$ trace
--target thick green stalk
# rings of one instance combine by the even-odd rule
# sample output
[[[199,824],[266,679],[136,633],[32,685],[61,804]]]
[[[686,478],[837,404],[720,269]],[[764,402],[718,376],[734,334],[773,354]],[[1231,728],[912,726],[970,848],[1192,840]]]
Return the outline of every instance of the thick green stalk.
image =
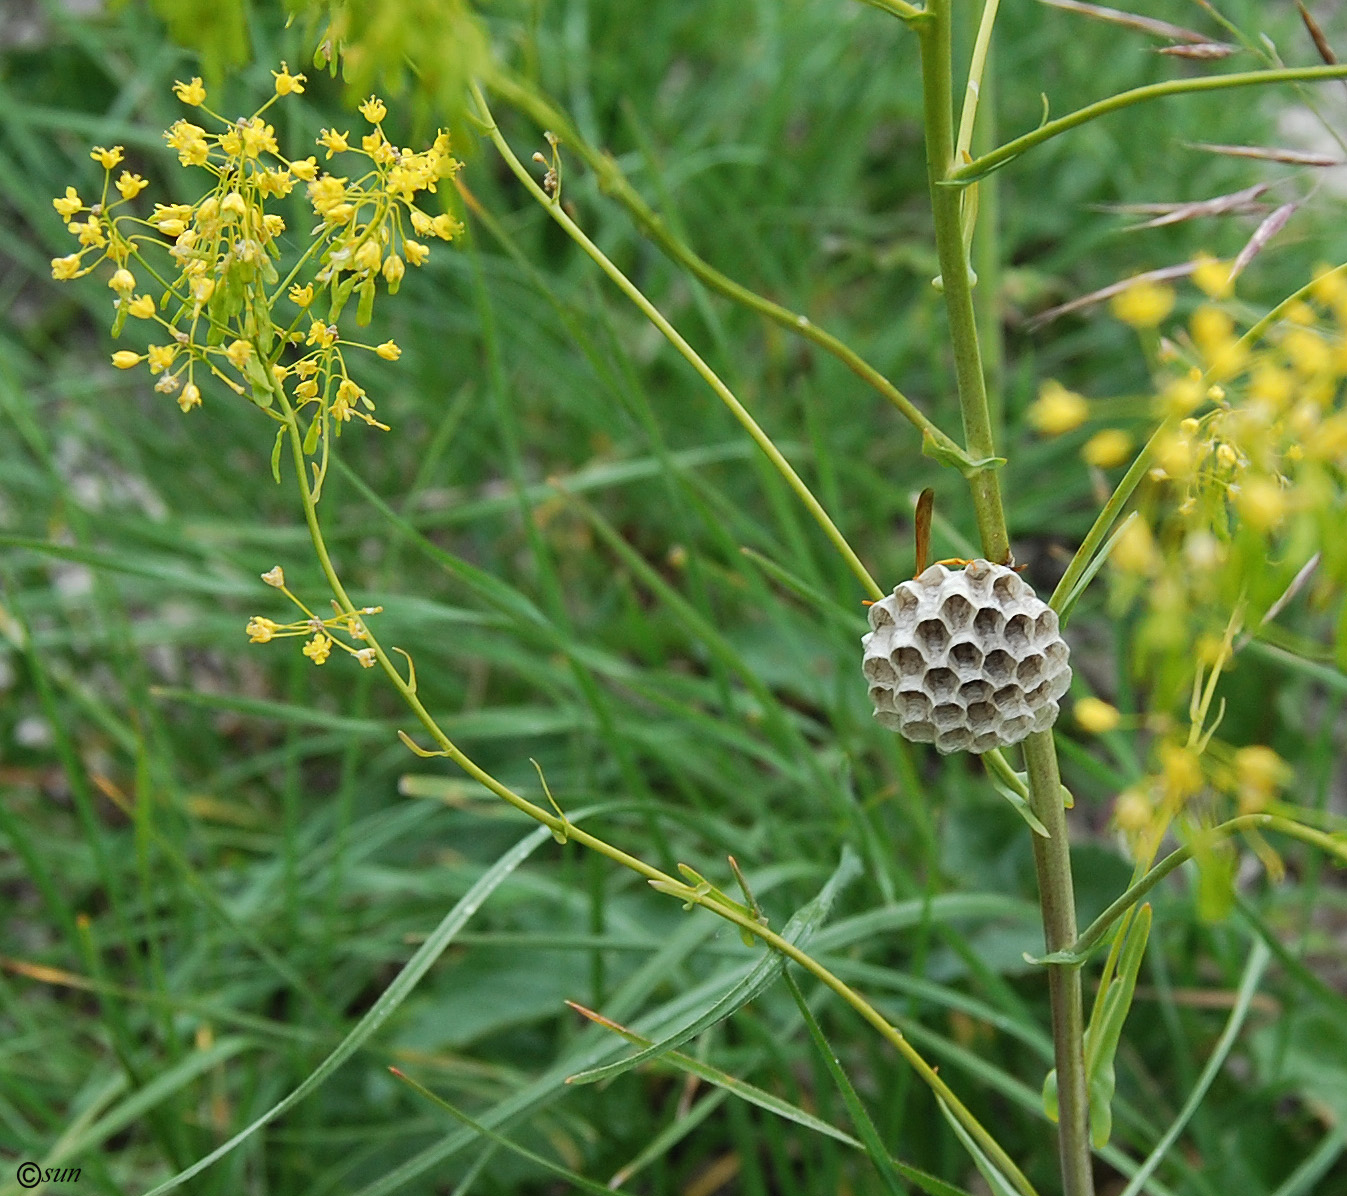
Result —
[[[1091,1196],[1094,1192],[1088,1117],[1088,1087],[1083,1049],[1084,1019],[1080,966],[1053,964],[1048,969],[1059,1105],[1059,1148],[1065,1196]],[[1036,733],[1025,741],[1024,750],[1032,810],[1049,832],[1048,837],[1032,836],[1046,943],[1050,952],[1076,942],[1077,930],[1068,836],[1053,734],[1050,730]]]
[[[922,66],[927,167],[941,276],[948,314],[966,451],[975,460],[995,456],[985,381],[983,374],[968,265],[963,243],[960,192],[943,184],[954,165],[954,143],[951,72],[951,23],[950,0],[937,0],[926,7],[932,19],[919,28]],[[973,473],[969,479],[984,556],[994,562],[1005,562],[1009,556],[1009,545],[996,470],[988,468]]]
[[[926,11],[930,19],[919,28],[928,176],[935,231],[968,454],[976,459],[996,456],[962,224],[959,189],[947,184],[955,168],[951,63],[952,0],[928,0]],[[1064,1196],[1094,1196],[1088,1120],[1088,1097],[1083,1046],[1084,1018],[1079,966],[1049,964],[1049,982],[1059,1102],[1059,1152]],[[1031,808],[1049,835],[1033,837],[1045,942],[1050,953],[1073,944],[1077,934],[1066,822],[1052,731],[1033,734],[1024,745]],[[1009,560],[1009,544],[996,471],[988,469],[973,474],[969,479],[984,555],[995,562]]]

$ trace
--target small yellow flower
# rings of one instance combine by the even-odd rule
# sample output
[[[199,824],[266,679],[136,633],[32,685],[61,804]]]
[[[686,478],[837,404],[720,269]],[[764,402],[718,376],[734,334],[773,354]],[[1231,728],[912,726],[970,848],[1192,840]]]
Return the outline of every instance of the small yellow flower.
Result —
[[[382,272],[387,282],[393,286],[397,285],[405,274],[405,265],[401,257],[396,254],[391,254],[384,260]]]
[[[67,186],[64,197],[57,197],[52,200],[53,207],[62,217],[64,222],[68,224],[73,216],[83,210],[83,202],[73,186]]]
[[[292,285],[288,293],[289,299],[301,308],[306,307],[312,302],[314,295],[313,283],[309,283],[302,287],[297,284]]]
[[[311,156],[290,162],[289,167],[290,173],[302,181],[310,182],[317,178],[317,159]]]
[[[1194,371],[1194,375],[1171,379],[1165,383],[1161,395],[1163,413],[1173,417],[1184,416],[1197,409],[1206,401],[1207,395],[1201,383],[1201,375]]]
[[[445,213],[435,217],[431,222],[431,230],[438,238],[450,241],[463,232],[463,225],[449,214]]]
[[[376,354],[383,359],[390,361],[396,361],[401,357],[402,350],[393,340],[389,340],[378,345],[375,350]]]
[[[1084,422],[1088,416],[1089,409],[1085,399],[1077,393],[1070,391],[1054,380],[1047,380],[1040,388],[1038,399],[1028,408],[1027,417],[1032,426],[1044,435],[1053,436],[1072,430]]]
[[[136,281],[133,274],[123,267],[116,270],[108,281],[108,287],[124,297],[133,291]]]
[[[1132,441],[1128,434],[1118,429],[1106,429],[1097,433],[1088,440],[1082,448],[1081,455],[1086,463],[1102,469],[1114,468],[1126,462],[1131,453]]]
[[[307,343],[323,348],[329,347],[337,340],[337,330],[335,326],[329,326],[319,320],[314,319],[312,323],[307,338]]]
[[[302,94],[305,89],[306,76],[302,74],[296,75],[291,75],[288,69],[288,65],[283,60],[280,72],[271,72],[275,81],[275,91],[278,96],[284,96],[292,94]]]
[[[96,146],[91,149],[90,154],[91,159],[103,166],[106,170],[111,170],[123,160],[123,146],[113,146],[110,150],[100,146]]]
[[[274,636],[280,625],[268,618],[257,616],[249,620],[246,627],[246,631],[249,637],[249,643],[265,643],[270,641]]]
[[[146,357],[129,350],[120,350],[112,353],[111,360],[114,367],[124,370],[134,368]]]
[[[199,307],[209,302],[214,292],[216,284],[214,279],[206,277],[201,277],[193,280],[191,287],[192,296],[195,304]]]
[[[1245,522],[1258,530],[1266,532],[1274,528],[1285,518],[1288,508],[1288,501],[1285,493],[1277,481],[1268,477],[1254,477],[1247,480],[1240,488],[1236,497],[1236,505]]]
[[[229,220],[241,218],[246,212],[246,205],[242,194],[236,190],[230,190],[219,203],[219,211],[222,218]]]
[[[1293,368],[1303,377],[1311,377],[1328,372],[1332,365],[1332,352],[1327,342],[1316,333],[1303,328],[1295,328],[1284,336],[1282,347]]]
[[[66,280],[76,277],[79,271],[81,260],[79,254],[73,254],[51,259],[51,270],[53,279],[60,280]]]
[[[155,313],[155,304],[153,298],[147,294],[133,297],[128,304],[128,310],[130,315],[138,319],[151,319]]]
[[[1100,734],[1116,729],[1121,720],[1120,712],[1113,706],[1097,698],[1088,697],[1076,702],[1073,712],[1076,721],[1084,730],[1093,734]]]
[[[1160,554],[1149,528],[1142,518],[1138,517],[1128,524],[1115,545],[1110,557],[1110,564],[1125,573],[1146,576],[1154,573],[1159,569],[1161,562]]]
[[[1154,454],[1157,464],[1167,476],[1176,480],[1184,480],[1190,477],[1196,468],[1199,458],[1199,450],[1190,436],[1180,432],[1170,432],[1161,438],[1155,447]]]
[[[1347,280],[1342,266],[1332,266],[1321,264],[1315,267],[1311,292],[1313,299],[1326,306],[1333,307],[1347,300]]]
[[[205,137],[204,129],[184,120],[178,120],[163,134],[167,144],[178,152],[180,164],[184,166],[205,166],[209,159],[209,145]]]
[[[334,418],[344,422],[349,421],[358,400],[364,396],[364,390],[347,377],[339,384],[335,398],[331,406],[331,412]]]
[[[1167,795],[1171,800],[1181,802],[1199,791],[1203,787],[1204,780],[1199,757],[1194,749],[1173,743],[1163,743],[1159,750],[1161,772]]]
[[[130,200],[140,193],[148,185],[148,181],[141,176],[124,170],[117,180],[116,186],[123,199]]]
[[[299,398],[307,401],[316,398],[319,392],[318,382],[310,377],[300,382],[295,388],[295,395]]]
[[[147,346],[147,355],[150,369],[152,374],[158,374],[169,368],[175,358],[178,346],[176,344],[164,346],[152,345]]]
[[[191,106],[200,106],[206,100],[206,92],[200,77],[193,77],[187,84],[176,80],[173,86],[174,93],[180,101]]]
[[[387,114],[386,105],[377,97],[372,95],[359,105],[359,112],[372,124],[377,124],[383,120]]]
[[[330,160],[336,153],[343,153],[349,151],[348,133],[339,133],[334,130],[324,128],[317,139],[317,144],[327,149],[326,158]]]
[[[358,650],[354,655],[363,668],[370,668],[374,666],[376,662],[376,654],[374,649],[369,647]]]
[[[1264,745],[1253,745],[1237,749],[1234,758],[1234,767],[1238,790],[1238,800],[1241,813],[1261,812],[1275,796],[1277,792],[1291,777],[1291,767],[1272,749]]]
[[[194,383],[188,382],[178,397],[177,402],[181,410],[185,413],[201,404],[201,397],[199,389]]]
[[[324,633],[318,632],[304,646],[302,650],[304,655],[308,657],[317,665],[323,665],[329,657],[333,640]]]
[[[1153,809],[1151,801],[1145,793],[1136,789],[1129,789],[1118,795],[1114,805],[1114,820],[1118,827],[1125,832],[1133,833],[1140,832],[1150,825],[1153,815]]]
[[[106,245],[106,238],[102,230],[102,226],[98,216],[91,213],[85,222],[69,222],[68,227],[69,231],[77,237],[82,246],[101,248]]]
[[[225,356],[236,369],[243,371],[253,351],[252,345],[247,340],[235,339],[225,350]]]
[[[1136,279],[1111,300],[1111,310],[1119,320],[1137,329],[1153,328],[1159,325],[1173,309],[1175,298],[1173,289],[1145,279]]]
[[[422,266],[429,256],[429,248],[410,239],[404,239],[403,244],[404,255],[408,263],[415,267]]]
[[[1230,269],[1229,265],[1205,254],[1200,254],[1192,274],[1193,282],[1212,299],[1221,300],[1228,298],[1233,293],[1234,285],[1230,278]]]
[[[258,158],[262,153],[275,154],[279,151],[274,134],[274,127],[265,123],[260,117],[252,117],[240,130],[243,157]]]
[[[382,259],[382,253],[378,243],[371,238],[364,241],[354,254],[354,264],[358,270],[374,273],[379,269]]]
[[[1196,309],[1190,320],[1190,329],[1195,343],[1204,349],[1210,349],[1233,337],[1234,321],[1226,311],[1212,305],[1202,305]]]
[[[274,588],[284,588],[285,584],[285,579],[283,569],[279,564],[260,576],[265,584]]]

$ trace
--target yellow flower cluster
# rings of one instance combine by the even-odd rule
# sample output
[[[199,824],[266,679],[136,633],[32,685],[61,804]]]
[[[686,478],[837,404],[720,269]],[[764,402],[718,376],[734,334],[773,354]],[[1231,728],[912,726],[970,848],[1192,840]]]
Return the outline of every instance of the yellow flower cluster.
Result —
[[[373,647],[354,647],[335,636],[333,632],[343,633],[357,644],[369,638],[362,617],[382,612],[383,607],[365,607],[355,614],[345,614],[334,604],[337,614],[325,619],[313,613],[288,589],[282,568],[278,565],[260,576],[265,583],[281,591],[298,607],[305,617],[299,621],[280,623],[263,616],[255,616],[248,621],[245,629],[251,643],[267,643],[280,638],[307,637],[301,652],[318,666],[326,663],[334,646],[354,657],[362,667],[371,668],[378,658]]]
[[[1171,333],[1162,357],[1173,370],[1156,388],[1153,411],[1160,425],[1151,443],[1150,470],[1138,490],[1138,508],[1116,534],[1109,556],[1112,612],[1117,616],[1139,606],[1134,667],[1146,679],[1144,724],[1158,732],[1150,774],[1117,797],[1114,820],[1145,856],[1175,820],[1193,829],[1234,813],[1260,812],[1276,802],[1292,776],[1290,767],[1266,745],[1231,747],[1214,738],[1218,714],[1204,731],[1219,672],[1239,665],[1241,645],[1304,588],[1312,609],[1339,609],[1337,659],[1347,663],[1347,539],[1340,532],[1347,499],[1347,266],[1318,269],[1312,282],[1252,326],[1240,329],[1226,265],[1206,258],[1192,277],[1203,294],[1181,330]],[[1172,308],[1173,300],[1147,291],[1114,302],[1115,314],[1141,329],[1156,328]],[[1175,712],[1186,704],[1191,725],[1186,736],[1176,737]],[[1086,708],[1077,719],[1087,729],[1107,721],[1099,710]],[[1271,867],[1270,849],[1254,844]]]
[[[396,147],[383,131],[387,107],[374,96],[359,106],[372,129],[353,146],[347,134],[325,129],[317,140],[329,160],[339,154],[365,159],[365,169],[341,177],[321,169],[316,156],[290,159],[282,154],[266,111],[282,97],[303,93],[305,80],[283,64],[273,75],[276,94],[252,116],[229,121],[210,110],[200,78],[174,84],[176,98],[200,112],[204,125],[180,118],[163,135],[184,168],[201,168],[211,181],[210,190],[194,203],[155,204],[149,216],[136,216],[129,206],[147,183],[124,169],[113,183],[113,171],[123,162],[123,147],[96,147],[90,156],[106,171],[101,197],[88,204],[72,186],[52,202],[80,248],[51,262],[54,279],[82,278],[107,260],[114,268],[108,284],[115,297],[114,336],[129,317],[154,323],[163,331],[163,343],[113,353],[112,365],[125,370],[147,364],[159,392],[174,395],[183,412],[201,404],[198,374],[208,373],[282,422],[288,410],[310,408],[305,452],[312,453],[352,417],[385,429],[373,416],[374,402],[348,372],[345,351],[356,347],[395,361],[401,352],[392,340],[372,346],[342,338],[338,319],[354,296],[358,326],[369,324],[379,282],[395,294],[408,266],[422,266],[431,252],[421,238],[455,239],[462,227],[447,213],[430,215],[417,202],[460,169],[443,131],[424,152]],[[286,273],[281,238],[287,223],[272,207],[302,184],[319,223],[306,250]],[[171,265],[167,272],[148,259],[152,251],[166,253]],[[282,299],[299,310],[282,316]]]

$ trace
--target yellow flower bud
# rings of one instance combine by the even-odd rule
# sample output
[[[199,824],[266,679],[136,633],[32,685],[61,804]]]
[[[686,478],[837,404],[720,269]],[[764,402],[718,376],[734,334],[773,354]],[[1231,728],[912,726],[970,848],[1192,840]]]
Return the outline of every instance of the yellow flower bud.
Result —
[[[1204,779],[1199,758],[1195,750],[1189,747],[1171,743],[1163,743],[1159,751],[1162,777],[1164,781],[1167,795],[1173,800],[1182,801],[1196,793],[1203,787]]]
[[[53,279],[60,280],[67,280],[75,277],[79,272],[81,260],[78,253],[51,259],[51,271]]]
[[[144,359],[143,355],[127,350],[120,350],[113,353],[111,359],[112,363],[116,368],[124,370],[134,368]]]
[[[1027,416],[1031,425],[1044,435],[1055,436],[1074,429],[1085,421],[1089,413],[1088,405],[1082,396],[1070,391],[1054,380],[1048,380],[1041,386],[1038,399],[1028,409]]]
[[[177,402],[181,410],[185,413],[196,407],[201,405],[201,397],[199,389],[194,383],[188,382],[178,397]]]
[[[1230,270],[1227,264],[1206,255],[1199,255],[1192,277],[1194,283],[1210,297],[1218,300],[1227,298],[1232,294],[1234,287],[1230,277]]]
[[[395,285],[401,280],[405,273],[405,265],[401,257],[395,254],[390,254],[383,262],[383,274],[387,282],[391,285]]]
[[[1153,328],[1159,325],[1169,314],[1174,306],[1175,296],[1172,288],[1147,280],[1139,279],[1132,282],[1111,300],[1111,310],[1118,319],[1137,329]]]
[[[390,361],[395,361],[400,358],[402,351],[398,345],[393,341],[389,340],[378,345],[375,350],[376,354],[383,359]]]
[[[1125,573],[1145,576],[1154,574],[1160,567],[1161,559],[1150,530],[1144,521],[1139,517],[1131,521],[1121,534],[1112,551],[1110,562],[1114,567]]]
[[[1076,702],[1073,712],[1076,721],[1084,730],[1093,734],[1100,734],[1116,729],[1121,720],[1120,712],[1113,706],[1097,698],[1088,697]]]
[[[1236,504],[1241,515],[1248,524],[1260,531],[1271,531],[1286,517],[1288,506],[1287,497],[1278,482],[1268,477],[1254,477],[1247,480],[1241,487],[1237,495]]]
[[[1125,832],[1134,833],[1144,830],[1151,822],[1153,815],[1152,803],[1145,793],[1135,789],[1129,789],[1120,794],[1114,804],[1114,820],[1118,827]]]
[[[131,272],[123,267],[116,270],[108,281],[109,288],[124,296],[128,294],[134,289],[136,280]]]
[[[356,251],[354,257],[354,263],[358,270],[372,272],[377,271],[381,263],[382,255],[380,248],[377,242],[371,238],[364,241]]]
[[[1102,469],[1114,468],[1125,463],[1130,455],[1132,446],[1131,436],[1118,429],[1106,429],[1097,433],[1086,442],[1081,451],[1082,458],[1089,464]]]

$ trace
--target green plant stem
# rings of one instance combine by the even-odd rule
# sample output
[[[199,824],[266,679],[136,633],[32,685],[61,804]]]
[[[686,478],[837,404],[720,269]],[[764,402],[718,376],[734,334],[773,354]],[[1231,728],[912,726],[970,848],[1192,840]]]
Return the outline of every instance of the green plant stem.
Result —
[[[1211,77],[1173,80],[1142,86],[1122,92],[1045,123],[1038,128],[978,157],[950,172],[944,181],[947,187],[955,188],[967,185],[1038,145],[1082,124],[1136,104],[1176,95],[1229,89],[1284,82],[1308,81],[1313,82],[1347,78],[1347,65],[1340,65],[1277,69],[1235,73]]]
[[[801,966],[840,997],[891,1044],[933,1092],[951,1108],[959,1122],[1006,1174],[1023,1196],[1037,1196],[1036,1191],[988,1131],[966,1107],[896,1027],[890,1024],[867,1000],[818,961],[752,917],[733,908],[571,823],[563,814],[544,809],[511,790],[467,756],[452,741],[419,699],[414,684],[402,676],[398,666],[367,627],[364,643],[372,649],[386,676],[437,746],[436,754],[450,759],[478,783],[557,835],[578,843],[656,883],[660,891],[702,907],[742,928]],[[288,397],[282,392],[275,395],[286,429],[309,536],[324,576],[343,613],[353,616],[359,614],[333,565],[318,517],[317,502],[307,482],[308,473],[303,446],[304,435]]]
[[[563,144],[573,149],[595,174],[601,190],[621,203],[639,227],[664,253],[713,290],[812,343],[832,355],[889,402],[940,450],[971,468],[973,459],[889,380],[849,346],[804,316],[751,290],[711,266],[680,239],[634,189],[615,160],[586,142],[565,115],[531,87],[503,74],[492,79],[492,86],[506,101],[544,127],[558,132]]]
[[[552,217],[679,352],[728,408],[796,494],[873,599],[883,598],[883,592],[820,503],[769,437],[730,389],[654,305],[588,237],[564,210],[558,199],[547,194],[519,160],[501,134],[479,87],[473,84],[472,94],[486,133],[511,170]]]
[[[1065,1196],[1092,1196],[1093,1186],[1088,1114],[1088,1088],[1083,1049],[1084,1009],[1079,965],[1049,965],[1049,982],[1059,1106],[1059,1148]],[[1060,779],[1052,731],[1032,734],[1023,744],[1032,809],[1047,830],[1048,837],[1033,836],[1033,843],[1045,937],[1050,952],[1057,949],[1052,944],[1071,944],[1077,937],[1074,895],[1065,812],[1060,793]]]
[[[946,185],[954,167],[952,68],[951,58],[952,0],[927,0],[928,23],[919,28],[927,166],[936,241],[952,341],[967,450],[976,459],[995,455],[957,188]],[[1059,1153],[1063,1196],[1094,1196],[1088,1117],[1088,1097],[1083,1046],[1084,1014],[1079,967],[1056,964],[1048,970],[1059,1106]],[[1032,836],[1046,943],[1050,953],[1076,939],[1074,898],[1065,813],[1052,731],[1031,734],[1024,746],[1030,808],[1049,834]],[[992,561],[1008,561],[1011,554],[997,476],[994,470],[982,470],[968,477],[985,556]],[[985,21],[978,40],[984,44],[990,40],[990,24]]]
[[[967,455],[976,460],[995,457],[986,388],[983,374],[969,272],[963,239],[959,191],[943,185],[952,168],[954,152],[951,71],[951,0],[934,0],[927,9],[932,19],[918,30],[922,66],[926,156],[939,263],[948,316]],[[971,473],[969,480],[983,551],[989,561],[1007,562],[1010,551],[997,473],[992,467]]]

